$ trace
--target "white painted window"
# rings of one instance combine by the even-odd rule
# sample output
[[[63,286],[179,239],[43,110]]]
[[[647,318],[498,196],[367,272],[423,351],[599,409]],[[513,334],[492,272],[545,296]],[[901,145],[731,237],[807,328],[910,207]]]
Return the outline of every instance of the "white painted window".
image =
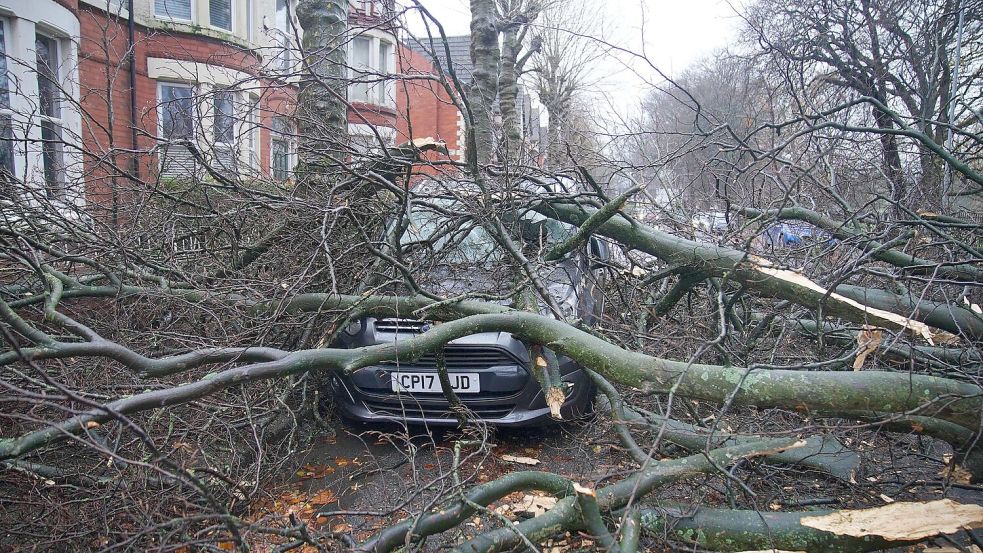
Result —
[[[15,153],[12,129],[12,115],[10,99],[10,80],[7,65],[7,37],[9,33],[9,22],[5,19],[0,19],[0,169],[11,175],[16,175],[15,160]],[[0,182],[5,180],[0,174]]]
[[[161,139],[166,141],[160,148],[160,166],[162,176],[185,177],[197,174],[197,162],[187,146],[195,141],[196,127],[194,88],[190,84],[180,83],[158,82],[158,101],[157,108]]]
[[[61,82],[59,78],[61,57],[59,40],[39,32],[35,36],[36,69],[41,140],[42,165],[44,180],[49,196],[56,198],[64,198],[66,194],[66,185]]]
[[[245,135],[246,133],[246,154],[248,157],[248,165],[254,170],[259,168],[260,162],[260,101],[258,96],[249,94],[247,110]]]
[[[291,42],[292,32],[290,22],[290,16],[287,3],[288,0],[276,0],[274,39],[276,43],[277,50],[274,62],[274,71],[288,73],[293,68],[293,62],[291,48],[292,40]]]
[[[279,181],[286,181],[291,179],[296,161],[296,146],[293,125],[289,118],[283,117],[273,117],[271,127],[271,155],[270,162],[272,178]]]
[[[212,129],[215,143],[227,145],[231,146],[235,140],[235,124],[236,120],[235,113],[236,92],[230,89],[216,89],[213,94],[212,100],[213,116],[213,122]]]
[[[233,20],[234,4],[233,0],[209,0],[209,9],[210,25],[216,28],[231,32],[233,28]]]
[[[350,43],[349,53],[351,69],[350,73],[351,83],[349,87],[349,101],[366,103],[385,106],[390,106],[394,105],[393,94],[393,84],[389,76],[394,70],[394,46],[391,41],[374,35],[365,35],[353,38]]]
[[[79,25],[77,16],[59,5],[41,2],[15,2],[12,7],[8,4],[0,21],[0,167],[0,171],[12,173],[18,184],[1,191],[5,199],[30,191],[42,192],[59,208],[84,205],[82,181],[81,128],[80,114],[73,100],[79,97],[77,51]]]
[[[240,99],[240,93],[233,88],[213,88],[211,102],[211,128],[213,140],[212,148],[212,168],[221,174],[231,178],[239,175],[243,165],[238,158],[242,145],[240,132],[242,115],[245,110],[239,105]]]
[[[154,9],[156,17],[191,22],[193,11],[193,0],[154,0]]]

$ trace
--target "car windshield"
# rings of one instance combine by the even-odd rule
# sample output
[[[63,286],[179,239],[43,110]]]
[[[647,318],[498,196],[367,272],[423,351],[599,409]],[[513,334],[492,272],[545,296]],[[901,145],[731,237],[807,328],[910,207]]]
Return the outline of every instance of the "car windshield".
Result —
[[[444,263],[468,263],[489,264],[503,261],[505,256],[500,246],[486,230],[472,220],[452,217],[431,207],[415,204],[410,213],[409,224],[399,240],[402,246],[421,246],[424,250],[437,254]],[[547,218],[535,212],[528,212],[521,217],[518,222],[524,247],[540,249],[555,245],[571,236],[575,228],[562,222]],[[449,204],[442,207],[450,208]]]

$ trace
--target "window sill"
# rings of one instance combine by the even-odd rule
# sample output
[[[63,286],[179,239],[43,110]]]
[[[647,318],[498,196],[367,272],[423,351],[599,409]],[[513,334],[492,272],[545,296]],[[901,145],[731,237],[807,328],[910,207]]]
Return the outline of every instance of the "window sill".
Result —
[[[382,114],[396,115],[396,107],[389,103],[385,104],[378,104],[370,102],[360,101],[350,101],[352,109],[363,111],[370,111]]]

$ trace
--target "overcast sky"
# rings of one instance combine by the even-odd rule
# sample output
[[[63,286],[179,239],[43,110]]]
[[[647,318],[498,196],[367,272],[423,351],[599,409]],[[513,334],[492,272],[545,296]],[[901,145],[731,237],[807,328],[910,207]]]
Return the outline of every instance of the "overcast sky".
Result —
[[[689,64],[725,45],[734,38],[739,23],[728,0],[592,0],[603,7],[603,15],[609,30],[605,39],[634,52],[641,52],[643,44],[648,59],[667,75],[676,76]],[[595,93],[610,99],[616,111],[631,110],[647,89],[646,81],[655,82],[659,80],[652,69],[637,61],[626,69],[623,57],[621,62],[611,60],[600,68]],[[469,0],[421,0],[422,4],[438,18],[449,35],[469,34]],[[411,32],[420,33],[423,29],[420,17],[409,16],[406,22]],[[408,0],[401,0],[405,6],[411,4]]]

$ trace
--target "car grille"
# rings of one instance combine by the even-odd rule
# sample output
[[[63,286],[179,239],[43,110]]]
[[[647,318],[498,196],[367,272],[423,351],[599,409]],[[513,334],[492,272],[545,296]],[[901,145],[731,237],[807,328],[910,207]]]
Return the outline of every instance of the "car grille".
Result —
[[[447,344],[444,349],[445,363],[449,370],[475,369],[509,365],[525,365],[522,361],[516,358],[506,350],[492,346],[477,346],[462,344]],[[432,354],[427,354],[413,361],[399,362],[401,366],[425,368],[436,368],[436,357]],[[381,364],[397,364],[395,361],[389,361]]]
[[[417,334],[425,331],[433,323],[411,319],[389,318],[375,320],[375,331],[382,332],[410,333]]]
[[[445,405],[419,404],[408,396],[403,403],[399,405],[366,399],[364,404],[376,414],[392,416],[398,418],[424,418],[428,419],[445,418],[454,418],[454,413]],[[475,416],[486,419],[499,419],[508,415],[514,409],[514,404],[504,405],[489,405],[481,406],[469,405],[464,402],[467,407]]]

